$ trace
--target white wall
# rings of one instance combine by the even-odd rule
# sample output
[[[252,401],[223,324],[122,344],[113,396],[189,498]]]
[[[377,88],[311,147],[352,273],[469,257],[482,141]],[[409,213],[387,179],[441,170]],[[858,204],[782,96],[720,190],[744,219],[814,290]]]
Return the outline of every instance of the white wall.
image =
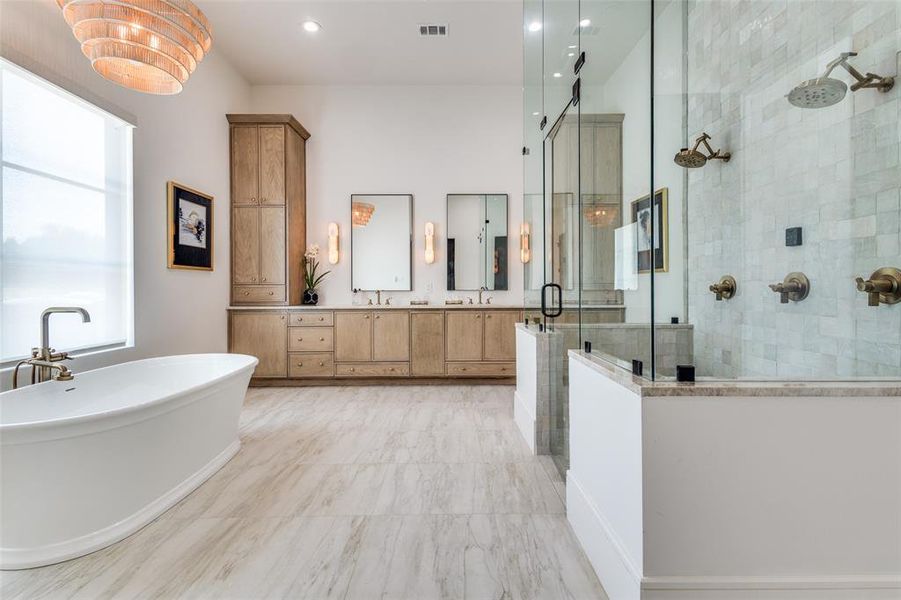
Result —
[[[138,118],[134,138],[134,206],[135,348],[81,358],[74,366],[78,371],[147,356],[193,352],[226,351],[226,311],[229,295],[229,191],[228,126],[224,115],[229,112],[247,112],[250,108],[250,86],[213,48],[212,54],[201,63],[181,94],[172,97],[150,96],[120,88],[100,78],[92,70],[53,0],[31,0],[0,2],[0,50],[3,56],[59,83],[67,79],[67,87],[91,100],[114,105]],[[214,196],[215,255],[213,272],[167,270],[166,180],[175,180]]]
[[[251,92],[254,112],[291,112],[312,133],[307,145],[308,241],[326,246],[328,222],[339,222],[341,260],[321,287],[320,302],[335,305],[352,303],[349,245],[351,193],[410,193],[414,195],[414,219],[413,293],[392,293],[398,301],[411,297],[428,297],[434,304],[446,299],[446,194],[451,193],[507,193],[509,197],[509,292],[490,292],[496,303],[522,303],[522,266],[518,259],[518,228],[522,218],[522,88],[515,86],[255,86]],[[436,261],[429,266],[423,261],[424,225],[428,220],[436,224]]]

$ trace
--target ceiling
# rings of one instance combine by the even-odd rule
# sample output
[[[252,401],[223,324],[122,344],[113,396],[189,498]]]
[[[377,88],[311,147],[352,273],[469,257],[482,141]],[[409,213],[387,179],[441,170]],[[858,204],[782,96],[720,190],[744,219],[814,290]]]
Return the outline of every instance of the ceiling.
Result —
[[[198,4],[213,24],[214,52],[220,52],[254,85],[280,84],[332,85],[351,84],[404,85],[451,85],[522,84],[522,0],[335,0],[312,2],[293,0],[198,0]],[[447,38],[419,37],[419,25],[424,23],[448,24]],[[303,30],[302,23],[309,18],[322,25],[321,31],[312,34]]]

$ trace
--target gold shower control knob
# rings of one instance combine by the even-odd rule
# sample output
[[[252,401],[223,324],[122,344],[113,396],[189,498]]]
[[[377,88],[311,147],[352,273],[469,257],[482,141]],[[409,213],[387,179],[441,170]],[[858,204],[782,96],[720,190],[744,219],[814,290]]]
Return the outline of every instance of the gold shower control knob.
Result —
[[[804,300],[808,296],[810,289],[810,284],[809,280],[803,273],[797,272],[787,274],[783,282],[769,285],[770,289],[780,294],[780,303],[786,304],[790,301],[797,302]]]
[[[737,284],[735,279],[730,275],[724,275],[718,283],[709,285],[709,290],[716,295],[716,300],[719,301],[731,299],[735,294],[737,290]]]
[[[867,294],[868,298],[868,306],[878,306],[881,304],[895,304],[901,302],[901,270],[891,267],[883,267],[872,273],[869,279],[865,280],[861,277],[855,279],[858,290]]]

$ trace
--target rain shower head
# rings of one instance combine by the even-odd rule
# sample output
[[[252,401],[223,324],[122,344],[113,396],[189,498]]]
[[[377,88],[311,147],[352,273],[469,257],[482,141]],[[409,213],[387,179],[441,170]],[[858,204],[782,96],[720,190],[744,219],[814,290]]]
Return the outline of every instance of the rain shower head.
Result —
[[[845,97],[848,87],[843,81],[828,77],[820,77],[803,82],[797,86],[788,94],[787,98],[792,105],[802,108],[819,108],[831,106],[839,102]]]
[[[731,157],[730,152],[722,153],[718,150],[714,151],[708,143],[710,136],[703,132],[696,140],[695,144],[691,149],[687,148],[683,148],[674,156],[674,162],[679,166],[685,168],[699,168],[704,166],[708,160],[722,160],[727,163]],[[703,145],[709,154],[705,155],[699,148]]]
[[[846,95],[848,87],[843,81],[830,77],[831,71],[840,66],[857,80],[850,88],[852,92],[862,88],[875,88],[882,92],[886,92],[893,88],[894,78],[890,77],[883,77],[870,73],[863,75],[847,62],[847,59],[858,54],[853,52],[843,53],[836,59],[829,63],[824,74],[820,77],[802,82],[787,95],[789,102],[796,107],[805,108],[821,108],[831,106],[841,101]]]

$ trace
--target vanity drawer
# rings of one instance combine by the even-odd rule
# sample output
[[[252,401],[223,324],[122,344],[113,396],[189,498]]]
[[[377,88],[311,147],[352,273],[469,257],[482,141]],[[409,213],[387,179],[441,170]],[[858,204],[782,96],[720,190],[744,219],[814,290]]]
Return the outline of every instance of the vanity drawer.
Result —
[[[285,300],[285,286],[233,286],[233,299],[235,304],[246,303],[283,303]]]
[[[333,326],[334,322],[334,313],[330,311],[308,311],[306,312],[299,312],[289,313],[289,326]]]
[[[333,377],[335,370],[334,355],[331,353],[290,353],[288,367],[290,378],[325,377]]]
[[[341,377],[392,377],[409,376],[409,363],[383,363],[345,363],[336,365],[336,376]]]
[[[288,350],[294,352],[331,352],[334,348],[334,330],[331,328],[319,327],[288,327]]]
[[[510,377],[515,376],[516,371],[515,362],[463,362],[453,363],[449,362],[447,365],[447,375],[463,377]]]

